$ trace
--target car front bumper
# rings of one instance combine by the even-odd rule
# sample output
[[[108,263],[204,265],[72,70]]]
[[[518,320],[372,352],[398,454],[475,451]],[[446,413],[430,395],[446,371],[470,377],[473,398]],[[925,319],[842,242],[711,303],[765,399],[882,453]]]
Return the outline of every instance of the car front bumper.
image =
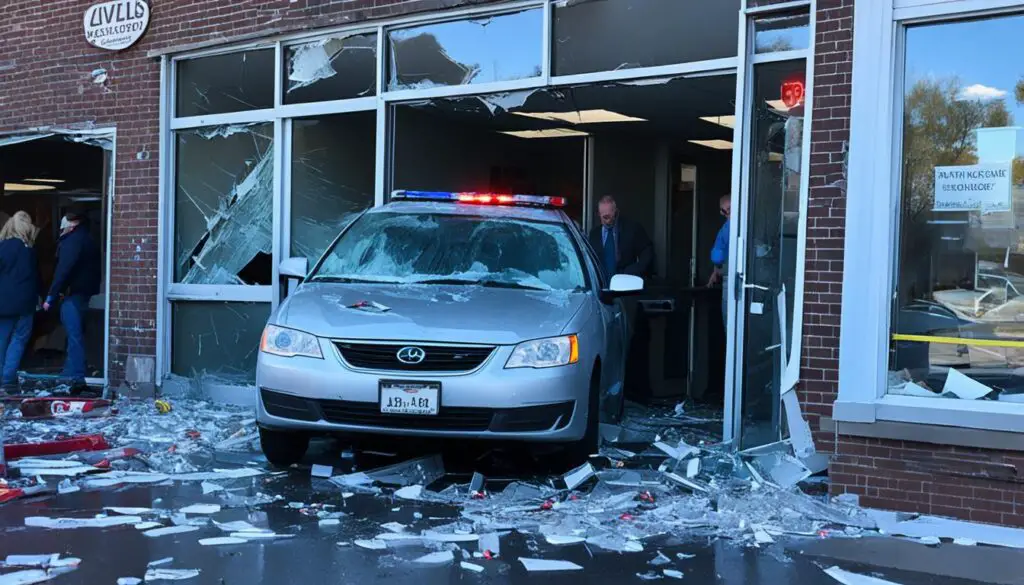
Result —
[[[257,367],[258,394],[257,423],[265,428],[323,433],[364,433],[394,436],[459,438],[545,442],[567,442],[581,439],[586,431],[591,369],[581,363],[560,367],[540,369],[504,369],[513,348],[499,345],[486,361],[475,370],[464,373],[444,373],[362,370],[347,366],[332,341],[320,339],[324,359],[300,357],[287,358],[260,353]],[[381,414],[379,404],[379,388],[381,380],[396,381],[436,382],[441,385],[439,414],[435,416]]]

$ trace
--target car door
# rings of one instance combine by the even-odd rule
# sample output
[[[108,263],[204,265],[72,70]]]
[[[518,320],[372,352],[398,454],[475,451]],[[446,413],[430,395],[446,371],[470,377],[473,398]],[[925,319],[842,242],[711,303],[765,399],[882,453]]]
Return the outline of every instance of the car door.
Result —
[[[602,392],[601,401],[602,419],[616,421],[620,418],[624,402],[624,389],[623,382],[625,375],[626,354],[628,349],[628,326],[625,314],[623,300],[616,299],[610,304],[598,302],[603,329],[604,349],[601,353],[602,357],[601,388]],[[601,269],[597,254],[584,234],[574,226],[573,230],[576,234],[577,240],[583,251],[588,271],[592,278],[595,296],[599,297],[601,291],[609,287],[608,280]]]

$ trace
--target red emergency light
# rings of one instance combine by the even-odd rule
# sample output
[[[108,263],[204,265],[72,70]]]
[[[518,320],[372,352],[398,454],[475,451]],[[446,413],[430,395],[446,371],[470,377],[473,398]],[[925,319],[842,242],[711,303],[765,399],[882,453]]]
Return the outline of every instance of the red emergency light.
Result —
[[[483,205],[501,205],[539,207],[552,207],[561,208],[567,206],[567,198],[535,195],[507,194],[464,192],[444,192],[399,190],[392,194],[391,200],[396,201],[422,201],[453,202]]]

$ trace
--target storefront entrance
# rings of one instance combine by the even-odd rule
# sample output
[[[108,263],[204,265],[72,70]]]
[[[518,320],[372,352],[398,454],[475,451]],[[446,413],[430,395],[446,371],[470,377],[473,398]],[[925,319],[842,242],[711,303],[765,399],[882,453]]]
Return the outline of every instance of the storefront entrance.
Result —
[[[384,204],[395,189],[553,194],[569,198],[569,213],[586,231],[596,226],[597,201],[608,194],[617,200],[621,213],[642,226],[654,244],[655,262],[644,293],[629,311],[635,335],[626,393],[639,402],[704,404],[724,408],[722,438],[742,449],[778,441],[784,434],[782,397],[796,382],[801,326],[807,176],[804,80],[813,33],[806,4],[746,8],[740,0],[716,2],[657,0],[552,2],[528,0],[363,27],[318,38],[255,43],[243,49],[167,59],[169,130],[164,137],[164,255],[159,372],[241,385],[252,384],[256,343],[267,315],[281,300],[277,284],[281,260],[303,256],[313,263],[343,226],[366,207]],[[730,226],[724,285],[708,286],[714,267],[710,251],[727,218]],[[224,343],[215,330],[226,326],[236,332],[234,343]],[[720,202],[731,194],[732,218],[722,217]]]

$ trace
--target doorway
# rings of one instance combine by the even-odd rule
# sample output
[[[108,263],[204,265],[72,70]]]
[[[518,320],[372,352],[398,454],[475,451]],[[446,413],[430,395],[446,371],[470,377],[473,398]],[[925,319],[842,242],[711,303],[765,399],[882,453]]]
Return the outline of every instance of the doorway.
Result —
[[[3,196],[0,200],[0,223],[19,211],[26,211],[39,231],[35,241],[44,298],[54,276],[61,219],[66,212],[73,211],[84,216],[81,225],[87,230],[99,250],[100,293],[90,298],[83,318],[87,383],[104,386],[106,378],[107,350],[107,271],[109,199],[111,176],[112,134],[50,133],[0,138],[0,175],[3,185]],[[51,388],[62,380],[67,341],[58,306],[46,311],[37,306],[31,338],[21,362],[19,375],[25,388]]]
[[[721,224],[718,201],[731,187],[736,75],[728,71],[715,74],[593,84],[487,95],[433,99],[395,105],[390,120],[391,161],[387,189],[529,193],[568,197],[567,213],[588,232],[598,226],[597,201],[607,195],[615,197],[621,214],[642,227],[652,242],[655,260],[644,291],[627,312],[633,332],[625,392],[627,399],[648,405],[672,407],[681,402],[721,409],[725,401],[725,327],[722,317],[722,288],[707,286],[712,272],[711,249]]]

